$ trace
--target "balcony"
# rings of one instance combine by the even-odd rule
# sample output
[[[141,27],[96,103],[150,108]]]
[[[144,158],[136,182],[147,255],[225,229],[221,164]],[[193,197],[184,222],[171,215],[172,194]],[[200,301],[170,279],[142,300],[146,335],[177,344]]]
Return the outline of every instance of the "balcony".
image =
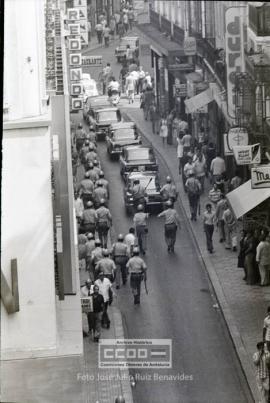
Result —
[[[224,57],[224,53],[223,49],[215,49],[211,43],[210,45],[209,39],[203,38],[197,38],[198,55],[200,58],[204,58],[209,64],[215,72],[217,76],[222,84],[225,89],[226,87],[226,67]]]

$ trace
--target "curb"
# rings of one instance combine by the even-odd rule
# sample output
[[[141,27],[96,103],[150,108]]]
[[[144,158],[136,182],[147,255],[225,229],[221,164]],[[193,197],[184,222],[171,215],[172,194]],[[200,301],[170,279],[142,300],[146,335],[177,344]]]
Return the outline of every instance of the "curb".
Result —
[[[239,331],[235,322],[235,320],[225,296],[223,290],[222,286],[218,278],[213,264],[207,255],[205,255],[205,251],[201,249],[197,241],[195,232],[190,223],[180,195],[179,193],[178,203],[183,214],[185,223],[192,238],[200,258],[205,268],[217,299],[222,314],[224,319],[232,341],[249,388],[255,403],[260,401],[258,390],[256,384],[251,358],[244,345]],[[178,180],[164,157],[149,139],[142,127],[136,122],[137,127],[142,137],[146,139],[148,143],[151,143],[157,154],[170,173],[176,184]],[[130,121],[132,118],[127,111],[122,112],[122,116],[127,117]]]

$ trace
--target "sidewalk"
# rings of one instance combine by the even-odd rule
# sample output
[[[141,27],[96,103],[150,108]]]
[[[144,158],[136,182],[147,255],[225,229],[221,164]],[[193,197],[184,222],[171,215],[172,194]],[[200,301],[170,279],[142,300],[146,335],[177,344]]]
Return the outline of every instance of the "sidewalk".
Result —
[[[262,288],[258,286],[247,286],[242,279],[244,274],[242,269],[237,268],[237,254],[229,250],[225,250],[224,244],[218,243],[218,232],[214,233],[213,241],[215,252],[212,256],[207,251],[206,246],[205,235],[203,231],[202,219],[199,217],[198,222],[190,221],[190,213],[188,200],[183,188],[182,179],[178,172],[178,162],[175,146],[167,145],[163,148],[161,138],[157,135],[152,134],[151,122],[144,120],[143,113],[140,109],[130,109],[123,112],[127,117],[135,122],[145,139],[151,142],[157,153],[167,168],[176,184],[179,191],[180,199],[178,203],[184,215],[184,220],[189,221],[189,227],[197,249],[202,258],[204,264],[212,284],[218,301],[219,307],[223,314],[247,380],[256,402],[259,401],[255,378],[254,366],[252,360],[252,356],[256,349],[256,343],[262,339],[262,329],[265,312],[270,300],[270,287]],[[210,188],[209,180],[206,180],[205,191],[201,198],[201,208],[203,212],[206,202],[209,202],[207,195]]]

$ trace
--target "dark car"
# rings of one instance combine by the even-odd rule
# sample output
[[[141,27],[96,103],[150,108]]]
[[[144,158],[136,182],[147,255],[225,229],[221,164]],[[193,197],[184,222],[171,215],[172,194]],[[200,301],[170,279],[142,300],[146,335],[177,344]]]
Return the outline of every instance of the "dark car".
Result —
[[[133,54],[135,58],[138,58],[139,56],[139,37],[134,37],[129,36],[121,38],[119,46],[116,47],[115,51],[115,55],[117,59],[118,62],[121,62],[126,59],[126,55],[127,45],[129,45],[131,50],[133,51]]]
[[[103,140],[105,139],[111,124],[121,122],[121,113],[119,109],[114,107],[107,107],[109,108],[96,109],[92,109],[91,112],[91,117],[93,117],[97,140]]]
[[[156,159],[153,148],[145,146],[128,146],[123,148],[122,154],[120,157],[120,172],[122,177],[126,180],[126,177],[129,173],[134,171],[138,172],[143,171],[158,171],[158,167]]]
[[[108,133],[106,137],[107,145],[107,151],[111,157],[120,155],[124,146],[133,145],[137,145],[141,144],[141,138],[137,131],[137,128],[134,122],[121,122],[119,123],[115,123],[110,126]]]
[[[99,109],[111,107],[111,105],[109,101],[107,96],[99,96],[93,97],[88,96],[84,103],[83,110],[83,117],[85,121],[89,124],[93,123],[94,117],[94,110]]]
[[[162,197],[160,193],[160,185],[157,171],[152,172],[148,171],[143,172],[133,172],[128,175],[126,179],[126,185],[124,189],[124,201],[127,214],[133,213],[133,201],[132,190],[135,180],[139,180],[141,185],[145,188],[146,197],[145,198],[145,205],[147,210],[154,210],[154,209],[159,211],[163,210],[163,202]]]

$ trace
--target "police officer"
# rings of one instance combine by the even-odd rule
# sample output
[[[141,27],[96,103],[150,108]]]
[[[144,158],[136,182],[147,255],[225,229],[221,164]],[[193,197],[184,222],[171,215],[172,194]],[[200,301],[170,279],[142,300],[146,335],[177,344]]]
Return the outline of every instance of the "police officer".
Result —
[[[171,177],[169,176],[167,176],[166,180],[166,184],[161,188],[160,192],[163,198],[164,202],[168,200],[170,200],[174,203],[176,201],[178,194],[176,187],[172,182]]]
[[[91,257],[91,262],[93,266],[93,272],[95,272],[95,267],[99,260],[101,260],[103,257],[103,253],[101,245],[101,243],[100,239],[96,239],[95,242],[95,248],[92,252]]]
[[[169,200],[165,203],[166,205],[166,209],[158,215],[159,219],[161,217],[165,217],[165,223],[164,230],[165,240],[168,248],[168,252],[174,252],[174,247],[176,239],[176,234],[178,226],[180,227],[180,219],[176,211],[173,207],[173,204],[171,200]]]
[[[131,191],[133,198],[134,211],[136,212],[138,205],[141,204],[144,208],[145,204],[145,198],[147,194],[146,195],[145,188],[140,184],[140,180],[136,179],[135,179],[133,183],[133,186]]]
[[[85,167],[85,169],[89,175],[89,177],[92,181],[95,184],[98,179],[98,177],[97,173],[94,169],[94,166],[92,162],[88,163],[90,164],[87,163]]]
[[[78,154],[79,154],[82,147],[86,138],[86,134],[81,123],[80,125],[79,123],[78,127],[77,132],[76,130],[75,137],[76,147]]]
[[[131,257],[128,261],[126,266],[130,275],[130,284],[134,298],[134,304],[140,304],[141,280],[146,280],[146,273],[147,267],[145,263],[142,258],[139,257],[139,249],[136,247],[134,247],[133,252],[133,257]]]
[[[94,202],[97,209],[101,204],[101,200],[103,200],[106,202],[103,204],[107,204],[108,200],[108,196],[107,191],[103,186],[102,182],[98,181],[96,183],[97,187],[94,189],[93,196]]]
[[[98,160],[96,160],[98,159],[94,160],[93,164],[94,166],[94,171],[97,173],[98,177],[101,171],[100,164]]]
[[[107,181],[104,177],[104,172],[101,170],[99,174],[99,182],[102,183],[103,187],[107,190],[108,198],[108,200],[110,195],[109,192],[109,184],[108,179]]]
[[[142,204],[139,204],[137,208],[137,213],[135,213],[133,220],[137,237],[140,251],[143,255],[145,254],[146,246],[146,239],[148,231],[147,224],[147,220],[149,216],[149,214],[148,213],[144,213],[144,209]]]
[[[86,172],[84,176],[84,179],[80,182],[78,190],[81,196],[85,206],[88,200],[89,202],[92,198],[92,196],[94,189],[94,184],[92,180],[91,181],[89,172]]]
[[[97,153],[95,151],[93,146],[91,145],[89,145],[89,150],[85,157],[87,162],[88,163],[92,162],[93,163],[97,158]]]
[[[89,151],[89,141],[87,140],[86,139],[80,151],[80,159],[82,164],[84,165],[86,162],[86,156]]]
[[[100,207],[96,210],[97,218],[97,231],[103,247],[107,249],[107,241],[109,228],[111,227],[112,223],[112,217],[110,211],[105,205],[106,201],[102,198],[100,201]]]
[[[94,281],[94,272],[91,259],[92,257],[92,252],[94,251],[95,247],[95,243],[94,234],[90,232],[87,236],[86,249],[86,269],[89,273],[89,276],[92,281]]]
[[[123,285],[125,285],[127,280],[126,264],[127,264],[128,259],[129,255],[128,251],[128,247],[124,242],[124,238],[123,234],[119,234],[117,240],[117,242],[113,244],[112,249],[112,256],[116,265],[116,288],[119,289],[120,287],[120,270],[121,272]]]
[[[81,226],[84,233],[89,232],[90,232],[95,235],[95,231],[97,219],[96,210],[95,212],[94,206],[92,201],[88,201],[86,204],[86,207],[83,213],[81,222]]]
[[[109,257],[109,253],[108,249],[103,249],[103,258],[98,261],[95,267],[95,278],[96,280],[99,276],[99,272],[103,272],[105,277],[109,279],[112,283],[113,282],[115,277],[116,267],[115,262]]]
[[[90,142],[95,144],[95,146],[97,146],[96,139],[96,135],[95,130],[93,125],[90,125],[89,130],[89,134],[88,132],[86,136],[87,138]]]

